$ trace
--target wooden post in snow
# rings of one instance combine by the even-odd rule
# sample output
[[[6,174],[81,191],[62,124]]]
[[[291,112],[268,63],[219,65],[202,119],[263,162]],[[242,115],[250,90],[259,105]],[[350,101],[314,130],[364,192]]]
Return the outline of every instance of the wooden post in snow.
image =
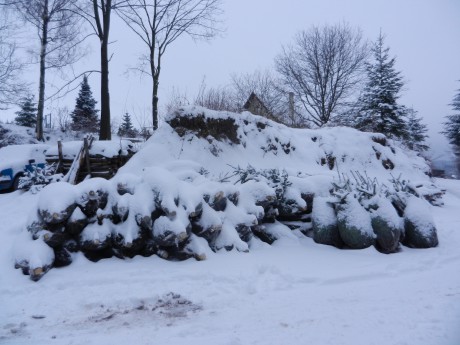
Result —
[[[78,178],[78,174],[82,166],[86,156],[88,156],[88,165],[89,163],[89,149],[93,141],[92,135],[90,135],[86,138],[85,138],[80,149],[71,166],[67,174],[64,176],[63,181],[72,184],[76,184],[77,178]]]
[[[62,170],[63,162],[62,144],[62,142],[60,141],[58,141],[58,159],[58,164],[56,169],[56,173],[58,173]]]
[[[84,155],[86,164],[87,172],[90,176],[91,178],[90,156],[89,158],[89,148],[88,137],[85,137],[84,140]],[[92,141],[92,138],[91,139]]]

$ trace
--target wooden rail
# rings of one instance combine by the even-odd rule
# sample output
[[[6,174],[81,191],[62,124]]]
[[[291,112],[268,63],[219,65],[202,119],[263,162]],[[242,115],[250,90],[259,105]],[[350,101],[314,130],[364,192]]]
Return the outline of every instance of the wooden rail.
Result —
[[[50,155],[45,158],[48,164],[57,164],[57,172],[64,174],[63,180],[73,184],[79,183],[89,176],[90,177],[100,177],[109,179],[115,175],[119,168],[123,166],[134,154],[136,152],[128,150],[127,154],[120,154],[113,157],[106,157],[99,154],[91,154],[91,146],[93,143],[93,137],[87,137],[84,140],[78,153],[73,159],[69,158],[65,158],[62,147],[63,147],[62,143],[58,142],[58,155]]]

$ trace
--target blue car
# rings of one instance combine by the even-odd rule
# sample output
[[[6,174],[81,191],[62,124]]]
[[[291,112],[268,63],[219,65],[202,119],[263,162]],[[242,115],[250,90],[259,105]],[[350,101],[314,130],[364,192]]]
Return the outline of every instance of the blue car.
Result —
[[[41,144],[26,144],[22,145],[10,145],[0,149],[0,192],[5,191],[13,191],[18,189],[19,178],[24,175],[24,170],[32,171],[33,167],[32,166],[33,164],[38,166],[44,168],[46,162],[45,157],[46,150],[49,148],[49,145]]]

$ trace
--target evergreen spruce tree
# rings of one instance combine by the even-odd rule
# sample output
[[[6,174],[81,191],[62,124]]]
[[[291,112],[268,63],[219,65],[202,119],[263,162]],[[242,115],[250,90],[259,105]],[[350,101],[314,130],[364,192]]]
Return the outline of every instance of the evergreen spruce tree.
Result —
[[[75,108],[71,114],[72,121],[71,125],[71,129],[76,131],[93,133],[97,133],[99,130],[99,125],[98,110],[95,109],[96,103],[97,103],[93,97],[91,89],[88,83],[87,77],[85,75],[81,84],[79,94],[76,100],[76,104]]]
[[[394,70],[395,58],[389,58],[389,48],[384,46],[384,37],[381,33],[378,39],[373,45],[371,49],[373,56],[373,62],[367,63],[366,68],[368,79],[364,90],[359,100],[359,109],[354,122],[356,128],[361,130],[382,133],[390,137],[401,139],[407,139],[407,134],[405,118],[407,109],[397,103],[402,88],[404,84],[400,72]]]
[[[422,118],[417,115],[417,111],[411,108],[406,110],[407,118],[406,123],[407,133],[407,137],[406,144],[409,149],[421,152],[428,150],[428,146],[426,145],[425,141],[428,137],[427,132],[428,130],[426,125],[422,122]]]
[[[129,113],[125,113],[125,115],[123,115],[123,121],[119,128],[118,133],[119,136],[122,137],[134,138],[138,135],[138,131],[133,127]]]
[[[34,97],[32,96],[26,96],[19,105],[21,109],[20,111],[16,112],[15,124],[28,127],[35,127],[37,120],[37,110],[36,103],[33,101]]]
[[[454,98],[453,102],[449,105],[453,108],[454,114],[446,116],[447,120],[444,124],[444,129],[441,133],[445,135],[451,144],[454,145],[456,153],[460,156],[460,89]]]

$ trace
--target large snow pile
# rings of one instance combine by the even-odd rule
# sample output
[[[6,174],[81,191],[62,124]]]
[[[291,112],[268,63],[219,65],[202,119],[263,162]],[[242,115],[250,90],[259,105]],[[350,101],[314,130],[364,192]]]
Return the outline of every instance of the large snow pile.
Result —
[[[346,127],[326,128],[319,130],[293,129],[247,112],[240,114],[212,111],[198,107],[189,107],[177,111],[166,118],[166,123],[150,139],[143,150],[136,155],[120,172],[136,173],[149,166],[161,166],[173,171],[177,171],[177,162],[187,160],[195,162],[204,167],[216,178],[232,172],[232,167],[240,166],[244,168],[250,165],[259,169],[285,169],[290,175],[305,174],[330,178],[337,176],[337,172],[346,173],[357,170],[366,171],[368,175],[386,181],[392,176],[402,175],[414,182],[429,180],[426,175],[430,170],[425,160],[410,151],[404,151],[381,134],[365,133]]]
[[[112,180],[89,179],[74,187],[62,182],[49,185],[41,192],[36,213],[32,215],[26,226],[33,240],[44,242],[53,249],[54,256],[40,244],[35,251],[19,250],[15,264],[36,281],[51,267],[69,265],[75,251],[82,251],[86,257],[94,261],[112,256],[125,257],[158,255],[163,258],[178,260],[192,257],[202,261],[211,251],[228,250],[247,251],[265,242],[269,244],[279,240],[292,240],[312,236],[316,242],[340,247],[359,249],[374,245],[385,254],[397,251],[400,242],[408,246],[418,248],[434,247],[438,244],[436,230],[430,217],[424,217],[422,222],[413,221],[417,214],[427,210],[427,203],[422,197],[432,187],[427,174],[428,168],[423,159],[411,153],[406,153],[381,135],[360,132],[345,128],[314,130],[291,129],[249,113],[235,114],[214,112],[199,108],[188,108],[171,115],[166,123]],[[310,222],[315,199],[323,206],[315,207],[313,229]],[[354,182],[345,176],[349,173],[356,177]],[[366,180],[355,171],[365,172]],[[410,213],[405,214],[404,209],[409,204]],[[404,236],[406,228],[410,236]]]

